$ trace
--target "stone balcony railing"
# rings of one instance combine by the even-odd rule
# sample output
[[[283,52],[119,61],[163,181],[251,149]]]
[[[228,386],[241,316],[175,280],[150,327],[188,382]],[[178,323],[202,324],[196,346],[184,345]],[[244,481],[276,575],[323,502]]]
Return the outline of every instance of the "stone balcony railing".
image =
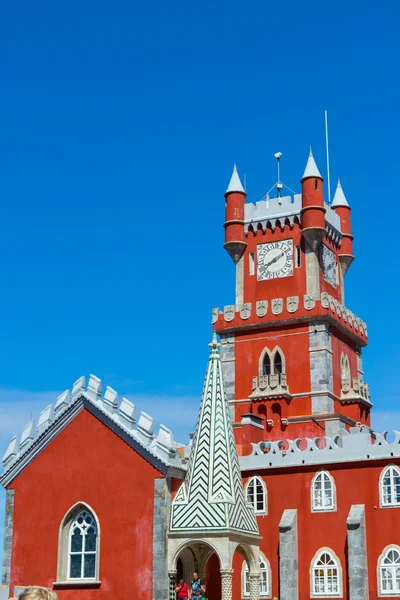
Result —
[[[362,380],[358,378],[353,378],[351,386],[351,379],[349,378],[342,380],[342,387],[341,400],[350,402],[354,401],[361,400],[370,405],[373,405],[370,401],[369,385]]]
[[[249,398],[255,399],[276,397],[283,396],[290,396],[289,390],[287,384],[286,373],[278,374],[274,374],[258,376],[253,377],[252,382],[252,392]]]

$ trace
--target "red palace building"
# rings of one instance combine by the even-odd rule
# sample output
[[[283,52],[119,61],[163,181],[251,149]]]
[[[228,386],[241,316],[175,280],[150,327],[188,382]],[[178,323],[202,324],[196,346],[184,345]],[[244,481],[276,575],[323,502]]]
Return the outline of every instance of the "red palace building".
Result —
[[[195,434],[189,445],[176,444],[171,431],[163,425],[155,433],[153,417],[143,411],[137,415],[135,406],[91,374],[87,384],[83,376],[24,428],[20,438],[14,437],[4,455],[1,482],[6,490],[5,536],[0,599],[15,595],[30,584],[55,588],[60,599],[105,600],[174,600],[176,579],[190,581],[194,570],[206,581],[208,600],[340,598],[344,600],[400,599],[400,460],[400,433],[396,431],[392,440],[370,429],[371,400],[362,367],[362,350],[368,342],[367,325],[344,305],[344,281],[353,257],[350,208],[339,182],[332,204],[324,202],[324,183],[311,152],[301,182],[301,194],[282,197],[282,184],[277,185],[277,197],[249,204],[235,166],[226,194],[225,246],[236,267],[236,298],[222,309],[211,311],[214,334]]]

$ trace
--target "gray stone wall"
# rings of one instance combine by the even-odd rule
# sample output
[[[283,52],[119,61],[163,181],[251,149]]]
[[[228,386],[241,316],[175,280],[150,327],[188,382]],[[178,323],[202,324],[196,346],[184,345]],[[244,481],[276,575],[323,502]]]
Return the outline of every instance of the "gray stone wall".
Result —
[[[169,592],[169,583],[167,557],[167,533],[170,514],[171,496],[169,485],[169,481],[165,478],[155,479],[154,486],[154,503],[153,526],[153,589],[152,600],[167,600]]]
[[[321,392],[326,391],[333,392],[332,346],[329,325],[323,322],[317,322],[309,327],[310,369],[311,391],[316,391]],[[312,414],[325,414],[334,412],[334,401],[329,395],[319,394],[312,397]]]
[[[9,585],[10,581],[11,560],[12,548],[13,523],[14,515],[14,489],[9,489],[6,493],[5,518],[4,527],[4,545],[3,550],[2,573],[2,585]]]
[[[279,564],[280,600],[298,600],[299,596],[298,585],[298,542],[297,519],[297,509],[286,509],[283,513],[279,526]]]
[[[221,334],[220,341],[221,345],[220,350],[222,374],[223,379],[225,396],[228,402],[234,401],[235,395],[235,340],[234,336]],[[232,423],[234,420],[234,406],[230,403],[230,412]]]
[[[365,505],[352,505],[347,520],[348,567],[349,587],[349,600],[369,600],[368,574],[367,553],[366,535]]]

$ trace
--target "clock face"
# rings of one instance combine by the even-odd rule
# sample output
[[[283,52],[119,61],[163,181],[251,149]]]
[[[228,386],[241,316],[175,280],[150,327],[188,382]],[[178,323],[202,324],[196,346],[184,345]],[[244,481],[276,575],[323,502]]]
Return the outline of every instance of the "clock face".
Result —
[[[293,240],[291,239],[261,244],[257,245],[257,277],[258,281],[291,276],[293,275]]]
[[[337,285],[337,262],[336,255],[328,247],[323,244],[321,250],[321,259],[322,267],[324,278],[328,283],[334,287],[338,286]]]

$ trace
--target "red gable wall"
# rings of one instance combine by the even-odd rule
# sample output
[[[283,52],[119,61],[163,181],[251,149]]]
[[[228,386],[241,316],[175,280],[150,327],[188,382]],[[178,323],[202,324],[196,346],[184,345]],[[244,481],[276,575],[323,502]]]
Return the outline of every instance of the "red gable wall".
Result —
[[[101,598],[114,599],[117,590],[119,599],[149,600],[152,596],[153,503],[154,493],[154,479],[163,476],[158,471],[134,451],[115,434],[87,411],[83,410],[15,480],[9,487],[15,489],[14,525],[11,576],[11,585],[40,585],[52,587],[57,575],[58,536],[60,525],[67,511],[79,501],[86,503],[95,511],[100,523],[100,575],[101,585],[99,589],[57,589],[60,600],[74,599],[89,600]]]

